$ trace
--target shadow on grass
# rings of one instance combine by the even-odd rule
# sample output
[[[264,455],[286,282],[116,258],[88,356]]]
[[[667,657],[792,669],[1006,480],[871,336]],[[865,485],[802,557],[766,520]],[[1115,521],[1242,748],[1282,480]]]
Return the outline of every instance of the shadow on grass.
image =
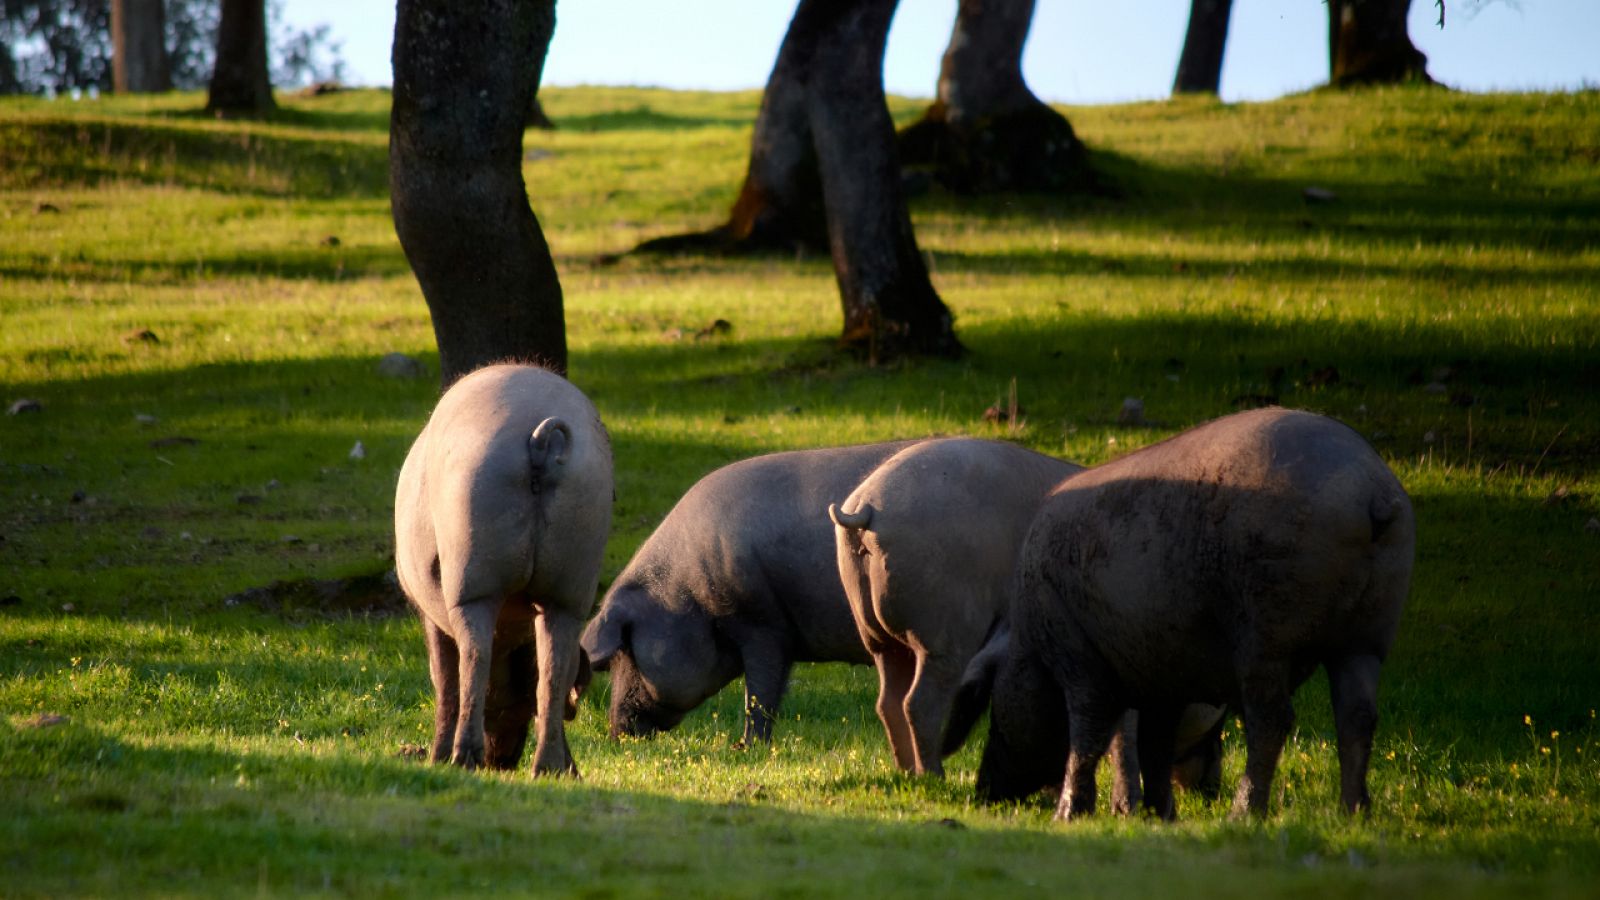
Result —
[[[1570,255],[1585,253],[1600,241],[1600,196],[1553,190],[1514,179],[1441,185],[1447,173],[1423,173],[1422,183],[1374,181],[1335,174],[1315,179],[1315,186],[1332,192],[1334,200],[1318,203],[1303,196],[1313,179],[1303,173],[1279,177],[1240,172],[1222,175],[1205,168],[1161,166],[1119,153],[1095,151],[1093,162],[1110,186],[1110,196],[1023,194],[968,197],[935,190],[912,202],[914,210],[989,223],[1103,222],[1120,230],[1196,235],[1225,231],[1232,241],[1244,237],[1273,242],[1303,242],[1308,236],[1327,235],[1359,243],[1392,244],[1403,250],[1441,245],[1524,248]],[[1375,163],[1373,173],[1388,171]]]
[[[564,115],[555,118],[558,130],[589,133],[623,131],[684,131],[708,128],[748,128],[753,120],[746,117],[720,116],[693,116],[661,112],[644,103],[631,108],[584,115]]]
[[[269,250],[203,254],[184,259],[127,258],[101,254],[80,260],[52,258],[38,254],[30,258],[13,256],[0,263],[0,276],[9,280],[49,282],[67,278],[75,282],[127,285],[131,280],[141,285],[187,283],[206,278],[276,278],[336,282],[362,277],[387,277],[407,274],[411,271],[398,245],[327,245],[328,235],[307,228],[302,246],[277,248]]]
[[[387,197],[387,148],[381,143],[284,135],[265,130],[243,131],[201,127],[168,120],[66,120],[0,121],[0,187],[91,186],[128,181],[155,186],[171,186],[269,197]]]

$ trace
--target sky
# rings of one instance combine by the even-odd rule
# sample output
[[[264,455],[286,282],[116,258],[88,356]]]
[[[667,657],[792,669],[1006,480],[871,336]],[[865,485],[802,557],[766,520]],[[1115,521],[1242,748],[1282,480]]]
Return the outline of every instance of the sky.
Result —
[[[719,90],[760,88],[767,78],[796,0],[788,0],[558,0],[556,30],[544,72],[545,85],[626,85]],[[1445,28],[1439,29],[1434,0],[1414,0],[1409,23],[1413,40],[1428,57],[1430,75],[1449,86],[1471,91],[1564,90],[1600,87],[1600,0],[1449,0]],[[1024,58],[1024,76],[1036,94],[1047,101],[1075,104],[1115,103],[1168,96],[1187,21],[1189,0],[1039,0]],[[1221,78],[1221,98],[1229,101],[1269,99],[1315,86],[1328,77],[1326,7],[1321,0],[1235,0]],[[333,39],[342,42],[348,84],[388,86],[395,0],[285,0],[283,22],[299,27],[329,24]],[[890,36],[885,65],[885,85],[890,92],[912,97],[931,97],[957,0],[901,0]]]

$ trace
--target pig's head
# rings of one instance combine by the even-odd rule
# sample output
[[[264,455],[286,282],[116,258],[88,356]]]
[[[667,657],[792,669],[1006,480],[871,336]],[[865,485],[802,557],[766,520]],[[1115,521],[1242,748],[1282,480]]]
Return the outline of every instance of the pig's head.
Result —
[[[993,679],[989,732],[976,780],[976,790],[979,801],[991,803],[1021,800],[1048,786],[1059,787],[1064,778],[1068,741],[1065,699],[1052,677],[1039,663],[1013,650],[989,670]],[[968,679],[986,674],[968,669]],[[973,689],[964,684],[963,691]]]
[[[605,599],[600,614],[590,623],[581,641],[594,669],[610,673],[611,700],[609,714],[610,733],[614,737],[625,735],[643,736],[672,729],[690,712],[738,676],[743,669],[736,651],[718,634],[711,618],[693,603],[671,610],[654,598],[646,585],[618,584]]]

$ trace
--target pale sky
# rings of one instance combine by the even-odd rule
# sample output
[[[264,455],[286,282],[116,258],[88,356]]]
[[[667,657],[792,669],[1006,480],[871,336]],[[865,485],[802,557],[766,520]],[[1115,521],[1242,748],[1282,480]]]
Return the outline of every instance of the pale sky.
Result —
[[[762,87],[769,73],[796,0],[558,0],[557,27],[544,74],[545,85],[594,84],[725,90]],[[1470,91],[1600,89],[1600,0],[1492,0],[1473,13],[1480,0],[1449,0],[1446,28],[1439,30],[1434,0],[1414,0],[1410,21],[1412,39],[1429,58],[1429,73],[1445,84]],[[1187,21],[1189,0],[1040,0],[1024,59],[1024,74],[1033,90],[1045,100],[1074,104],[1106,103],[1167,97]],[[1327,80],[1326,7],[1321,0],[1235,0],[1221,81],[1223,100],[1268,99],[1313,86]],[[303,27],[327,22],[342,46],[350,84],[389,85],[394,0],[285,0],[285,21]],[[957,0],[901,0],[890,36],[884,77],[889,92],[915,97],[931,97]]]

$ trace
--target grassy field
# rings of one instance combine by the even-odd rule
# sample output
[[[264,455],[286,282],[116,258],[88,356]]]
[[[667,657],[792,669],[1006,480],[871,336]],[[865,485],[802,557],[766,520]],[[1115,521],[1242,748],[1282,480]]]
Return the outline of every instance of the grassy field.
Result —
[[[685,488],[711,468],[757,452],[940,433],[998,436],[1084,463],[1097,463],[1264,398],[1337,416],[1365,433],[1400,475],[1419,511],[1415,587],[1384,679],[1371,817],[1350,822],[1335,813],[1336,764],[1324,681],[1305,686],[1269,821],[1242,825],[1186,796],[1176,825],[1113,818],[1059,826],[1045,801],[988,809],[971,802],[977,740],[938,783],[898,775],[872,710],[877,679],[867,668],[800,667],[772,748],[739,750],[737,683],[668,735],[647,742],[606,740],[602,678],[571,728],[581,783],[429,767],[409,755],[427,737],[432,705],[419,629],[413,618],[236,599],[269,582],[367,575],[390,566],[392,488],[402,457],[437,396],[436,381],[382,378],[376,360],[398,350],[438,367],[425,307],[393,235],[385,183],[387,94],[365,91],[294,100],[271,123],[221,123],[197,116],[202,97],[0,102],[0,403],[34,399],[41,408],[0,419],[0,895],[479,894],[620,895],[1281,895],[1594,896],[1600,851],[1600,364],[1600,94],[1469,96],[1428,89],[1305,95],[1257,105],[1196,100],[1067,110],[1116,196],[963,198],[935,191],[913,201],[918,238],[969,355],[872,369],[832,350],[841,314],[826,258],[615,258],[641,239],[715,224],[738,188],[758,96],[589,88],[546,92],[559,131],[528,135],[526,177],[565,286],[573,380],[597,403],[614,438],[619,490],[604,577],[611,578]],[[982,417],[1014,384],[1026,420],[1007,428]],[[1148,426],[1117,425],[1124,397],[1143,399]],[[1242,741],[1228,729],[1228,776],[1242,768]],[[1307,186],[1333,191],[1332,202],[1307,203]],[[719,317],[732,331],[697,339]]]

